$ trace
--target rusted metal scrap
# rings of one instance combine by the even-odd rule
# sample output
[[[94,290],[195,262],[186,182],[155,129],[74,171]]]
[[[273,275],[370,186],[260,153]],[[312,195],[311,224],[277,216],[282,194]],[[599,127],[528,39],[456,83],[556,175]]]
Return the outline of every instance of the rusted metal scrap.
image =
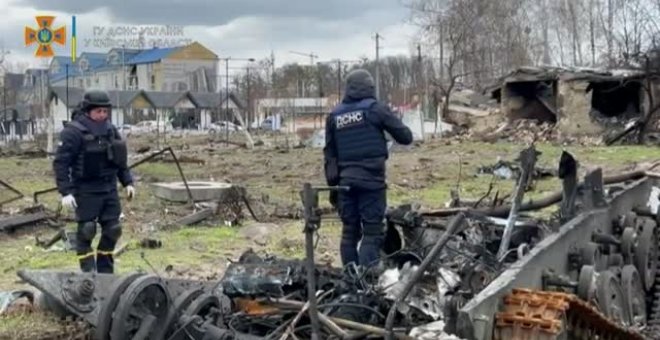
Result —
[[[497,207],[472,209],[463,207],[447,209],[430,210],[422,212],[423,215],[428,216],[444,217],[453,215],[457,213],[470,210],[472,212],[495,217],[506,217],[511,209],[510,205],[495,206]],[[519,211],[529,211],[538,210],[549,207],[562,201],[563,192],[559,191],[539,199],[529,199],[521,205]],[[603,185],[617,184],[641,179],[647,177],[647,169],[642,169],[610,176],[603,178]],[[582,183],[578,185],[578,190],[582,189],[583,185]],[[648,167],[653,168],[654,166]]]
[[[15,194],[14,197],[11,197],[2,201],[0,201],[0,207],[11,202],[15,201],[24,197],[24,195],[17,189],[12,186],[8,183],[2,180],[0,180],[0,185],[7,189]]]
[[[392,335],[400,339],[411,339],[414,329],[442,320],[442,329],[434,331],[436,338],[442,338],[441,332],[466,339],[486,340],[495,337],[517,340],[540,334],[542,339],[589,338],[605,335],[618,339],[640,339],[642,333],[652,338],[660,333],[660,266],[658,193],[660,189],[660,178],[634,175],[604,178],[598,169],[591,170],[576,191],[568,189],[568,196],[575,195],[574,214],[563,214],[564,219],[516,218],[505,256],[497,257],[507,220],[473,210],[463,211],[463,224],[449,223],[453,216],[434,216],[423,213],[411,205],[398,207],[387,212],[386,254],[382,272],[367,271],[357,265],[338,268],[317,265],[310,261],[280,259],[247,252],[229,266],[220,282],[179,280],[137,273],[126,276],[100,274],[23,271],[18,274],[67,310],[94,325],[98,339],[253,339],[312,338],[312,324],[308,316],[311,304],[310,293],[316,296],[318,324],[317,338],[383,336]],[[308,189],[302,199],[305,203],[306,231],[322,232],[315,198]],[[605,186],[606,182],[619,183],[625,178],[628,183]],[[396,314],[388,324],[388,313]]]
[[[537,159],[538,154],[533,145],[520,153],[521,171],[511,208],[506,224],[500,245],[497,255],[498,259],[503,259],[509,248],[510,237],[518,216],[519,207],[521,203],[529,180]]]
[[[19,277],[43,292],[49,306],[55,310],[80,317],[95,327],[97,339],[228,339],[260,339],[280,337],[294,316],[302,311],[307,299],[305,291],[307,280],[305,262],[300,260],[283,260],[272,257],[261,257],[249,250],[236,262],[231,264],[219,282],[172,279],[139,273],[122,276],[106,274],[42,271],[19,271]],[[343,272],[340,268],[320,267],[315,268],[317,290],[325,292],[318,300],[319,319],[323,327],[323,340],[330,334],[352,334],[352,330],[383,335],[384,315],[393,303],[372,289],[360,272]],[[397,318],[397,326],[407,329],[430,320],[412,315]],[[309,338],[308,320],[300,318],[298,326],[290,331],[299,338]],[[411,339],[397,330],[396,338]]]

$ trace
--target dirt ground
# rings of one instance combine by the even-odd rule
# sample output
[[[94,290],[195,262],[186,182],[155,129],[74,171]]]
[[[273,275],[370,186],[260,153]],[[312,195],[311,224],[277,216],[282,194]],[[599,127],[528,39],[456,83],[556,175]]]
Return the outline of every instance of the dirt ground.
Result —
[[[177,169],[172,162],[161,161],[145,163],[135,169],[137,197],[128,203],[122,190],[124,233],[118,245],[130,244],[128,250],[116,259],[117,272],[122,273],[137,271],[156,272],[165,276],[179,276],[210,280],[220,279],[227,262],[249,248],[288,257],[303,257],[302,221],[275,217],[283,211],[292,211],[301,205],[298,193],[304,182],[323,185],[322,149],[292,148],[293,142],[284,136],[264,136],[256,138],[260,145],[251,150],[211,140],[206,136],[170,137],[165,143],[152,137],[130,138],[131,162],[136,161],[163,145],[170,145],[184,162],[182,166],[188,180],[225,181],[245,187],[260,222],[252,220],[246,210],[240,225],[228,226],[225,222],[226,216],[217,216],[196,226],[170,228],[163,231],[163,226],[193,211],[192,206],[164,202],[152,195],[149,183],[180,180]],[[477,168],[494,164],[498,159],[513,160],[526,145],[509,143],[490,144],[437,139],[417,144],[411,148],[394,148],[388,164],[388,204],[392,206],[403,203],[416,202],[427,208],[442,208],[450,197],[450,190],[454,189],[466,200],[482,197],[492,182],[494,192],[500,190],[500,195],[510,193],[516,184],[511,180],[494,180],[492,175],[478,175]],[[16,271],[23,268],[38,269],[77,270],[75,253],[63,251],[47,251],[35,245],[35,236],[47,237],[55,233],[54,229],[41,225],[19,231],[12,235],[0,234],[0,291],[27,287],[16,277]],[[536,146],[542,152],[538,166],[555,169],[562,149],[571,152],[580,162],[581,170],[597,166],[602,166],[607,174],[628,170],[660,158],[657,147],[626,146],[608,147],[556,146],[544,144]],[[50,159],[0,158],[0,178],[24,193],[27,197],[3,207],[0,216],[14,214],[32,204],[32,192],[51,188],[54,184]],[[65,327],[47,315],[16,313],[0,318],[0,338],[53,338],[52,333]],[[327,218],[322,226],[318,254],[319,261],[338,264],[338,246],[340,226],[334,218]],[[559,189],[559,180],[552,178],[539,181],[530,196],[543,196]],[[59,195],[51,192],[40,199],[48,209],[57,210]],[[160,249],[141,249],[138,244],[145,237],[163,241]],[[151,147],[149,152],[138,154],[137,150]],[[0,198],[9,196],[9,192],[0,190]],[[69,221],[66,228],[74,230],[75,224]],[[321,200],[323,206],[329,206],[324,196]],[[71,212],[63,212],[66,218],[72,218]],[[234,140],[240,142],[243,137],[235,135]]]

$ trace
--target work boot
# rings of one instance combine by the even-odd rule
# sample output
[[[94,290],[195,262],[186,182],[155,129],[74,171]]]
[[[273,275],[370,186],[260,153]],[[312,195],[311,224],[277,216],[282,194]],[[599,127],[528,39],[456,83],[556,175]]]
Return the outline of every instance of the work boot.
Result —
[[[113,252],[112,250],[108,251],[103,251],[99,250],[97,254],[96,261],[96,265],[98,273],[107,273],[112,274],[114,271],[114,265]]]
[[[78,255],[79,262],[80,266],[82,272],[95,272],[96,270],[96,265],[94,255],[94,253],[85,253],[87,254]]]

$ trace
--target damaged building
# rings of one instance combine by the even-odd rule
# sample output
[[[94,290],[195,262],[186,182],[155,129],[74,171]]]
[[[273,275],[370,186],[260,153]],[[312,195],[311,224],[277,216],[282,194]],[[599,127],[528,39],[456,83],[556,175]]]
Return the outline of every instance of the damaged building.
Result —
[[[572,135],[597,135],[611,128],[621,127],[632,121],[642,118],[650,109],[647,91],[644,85],[648,81],[644,72],[637,70],[603,70],[569,69],[550,67],[525,67],[514,71],[502,78],[499,86],[490,89],[491,95],[500,102],[502,113],[511,121],[522,119],[536,120],[540,122],[555,123],[561,132]],[[660,95],[660,80],[650,80],[654,99]]]

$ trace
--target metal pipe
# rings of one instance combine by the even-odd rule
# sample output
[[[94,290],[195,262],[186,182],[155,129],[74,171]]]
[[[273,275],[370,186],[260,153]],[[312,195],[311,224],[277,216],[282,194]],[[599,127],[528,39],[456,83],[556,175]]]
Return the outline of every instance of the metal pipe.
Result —
[[[225,122],[226,120],[225,127],[225,138],[226,136],[225,142],[226,140],[225,146],[227,146],[228,148],[229,142],[228,144],[229,138],[229,127],[227,123],[229,122],[229,58],[225,58],[226,79],[225,80],[226,89],[225,106]]]
[[[511,209],[511,205],[504,205],[492,208],[471,209],[462,207],[427,211],[421,212],[421,216],[428,216],[441,217],[450,216],[457,213],[468,211],[494,217],[506,217]],[[562,201],[562,192],[558,191],[540,199],[530,199],[520,206],[519,211],[529,211],[541,209]],[[645,168],[643,169],[602,178],[605,185],[620,183],[627,181],[640,179],[647,176]],[[578,186],[578,191],[585,185],[581,182]]]
[[[9,203],[24,197],[23,193],[22,193],[17,189],[13,187],[9,184],[5,182],[2,180],[0,180],[0,185],[1,185],[16,194],[17,196],[8,199],[3,201],[0,201],[0,207],[5,204]]]
[[[508,249],[511,237],[515,223],[517,220],[520,207],[528,183],[529,177],[534,168],[536,161],[536,151],[533,146],[522,151],[520,155],[521,169],[521,173],[512,204],[503,234],[499,249],[497,255],[498,259],[503,262]]]
[[[67,121],[69,121],[70,120],[69,111],[68,109],[70,105],[69,102],[69,79],[68,81],[69,73],[68,74],[69,67],[69,63],[65,64],[66,80],[66,105],[65,103]]]
[[[403,303],[423,274],[428,266],[432,263],[450,238],[464,221],[465,217],[465,213],[459,213],[453,217],[442,236],[436,243],[422,262],[416,271],[412,275],[401,293],[397,298],[388,313],[385,325],[386,332],[385,337],[388,340],[394,340],[394,333],[392,332],[396,311],[398,306]]]
[[[310,183],[305,183],[301,193],[303,202],[305,218],[305,225],[304,229],[305,235],[306,263],[308,290],[309,316],[312,329],[312,340],[319,340],[320,328],[320,324],[318,316],[318,312],[316,294],[316,281],[315,272],[316,270],[314,258],[314,233],[318,227],[318,220],[316,217],[315,208],[317,200],[316,192],[312,187]]]
[[[192,193],[188,184],[177,157],[171,147],[167,147],[144,158],[134,163],[127,168],[132,169],[156,157],[157,156],[166,152],[170,152],[174,160],[187,192],[189,199],[189,203],[195,203]],[[38,203],[38,197],[44,194],[52,192],[57,190],[57,186],[49,189],[34,192],[33,197],[34,204]]]

